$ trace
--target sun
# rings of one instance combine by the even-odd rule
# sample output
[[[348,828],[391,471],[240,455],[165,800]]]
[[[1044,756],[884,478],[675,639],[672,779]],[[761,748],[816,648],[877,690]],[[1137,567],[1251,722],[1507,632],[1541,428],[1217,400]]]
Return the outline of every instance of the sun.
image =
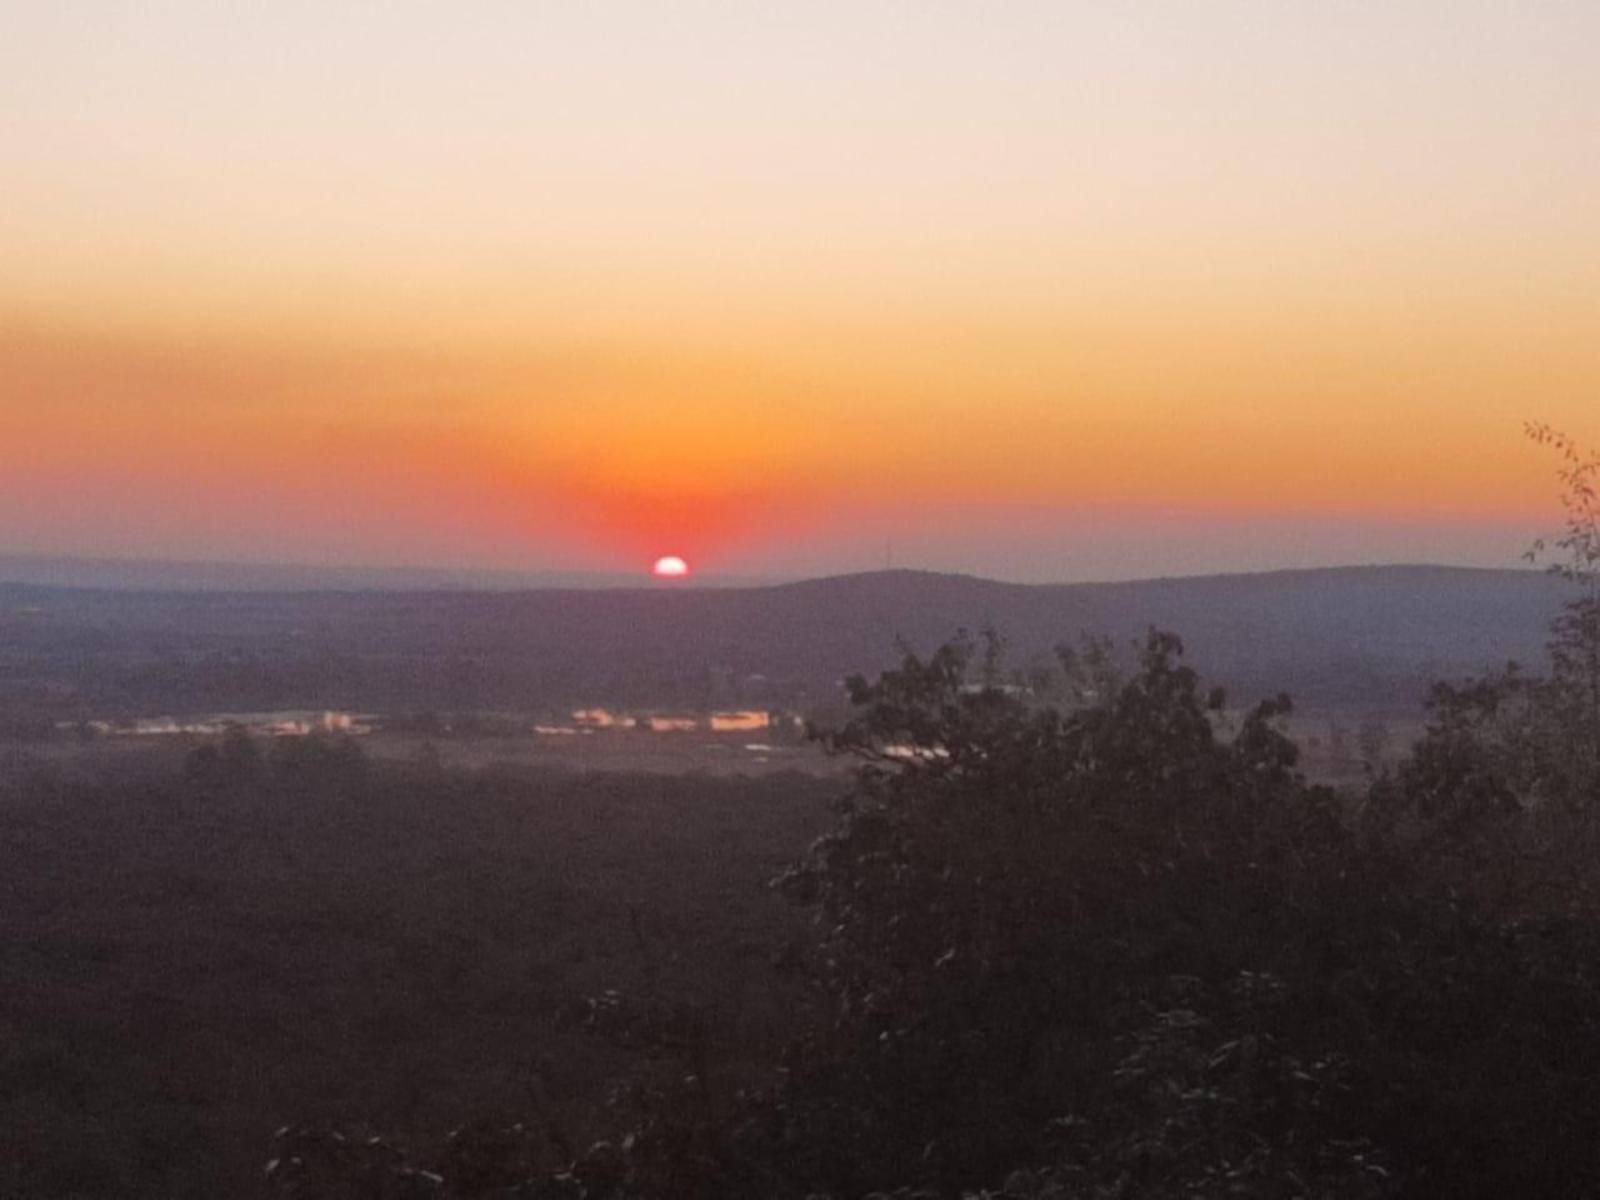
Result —
[[[689,565],[684,558],[676,555],[668,555],[658,558],[655,562],[652,569],[653,576],[659,579],[679,579],[687,577],[690,573]]]

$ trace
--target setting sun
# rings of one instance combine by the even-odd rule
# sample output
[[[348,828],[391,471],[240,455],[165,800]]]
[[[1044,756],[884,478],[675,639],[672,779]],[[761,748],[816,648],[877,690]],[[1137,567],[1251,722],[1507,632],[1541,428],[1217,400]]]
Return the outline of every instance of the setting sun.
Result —
[[[681,556],[669,555],[658,558],[653,565],[652,574],[657,578],[674,579],[687,577],[691,572],[687,562]]]

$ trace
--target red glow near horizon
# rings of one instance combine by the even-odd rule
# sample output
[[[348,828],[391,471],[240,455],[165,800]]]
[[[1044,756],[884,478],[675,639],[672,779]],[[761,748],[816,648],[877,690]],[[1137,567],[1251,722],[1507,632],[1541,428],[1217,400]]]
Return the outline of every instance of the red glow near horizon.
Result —
[[[659,579],[679,579],[687,577],[690,573],[689,565],[682,557],[674,555],[668,555],[658,558],[655,562],[652,569],[653,576]]]

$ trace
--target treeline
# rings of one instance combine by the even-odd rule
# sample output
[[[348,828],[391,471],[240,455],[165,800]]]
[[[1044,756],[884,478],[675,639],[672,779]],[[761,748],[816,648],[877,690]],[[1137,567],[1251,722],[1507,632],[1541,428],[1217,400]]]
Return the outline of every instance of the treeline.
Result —
[[[741,675],[702,663],[663,665],[636,661],[600,669],[557,663],[512,649],[440,657],[425,647],[386,655],[363,655],[336,644],[304,651],[290,649],[154,656],[114,647],[87,657],[68,646],[49,644],[32,651],[25,682],[11,678],[21,672],[4,662],[8,648],[0,638],[0,740],[41,740],[60,735],[57,725],[120,717],[329,708],[383,713],[528,711],[595,702],[618,706],[677,706],[702,709],[748,705],[796,706],[814,693],[795,680]]]

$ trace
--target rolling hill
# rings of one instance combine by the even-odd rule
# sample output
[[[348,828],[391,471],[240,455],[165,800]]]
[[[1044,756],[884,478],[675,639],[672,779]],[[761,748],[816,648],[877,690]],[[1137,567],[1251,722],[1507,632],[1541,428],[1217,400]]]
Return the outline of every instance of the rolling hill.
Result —
[[[1286,688],[1304,704],[1412,708],[1430,678],[1459,676],[1510,660],[1541,663],[1546,626],[1566,596],[1562,583],[1538,572],[1393,565],[1093,584],[1023,585],[917,571],[886,571],[763,587],[556,589],[516,591],[173,591],[64,588],[0,582],[0,694],[9,705],[81,714],[324,706],[399,711],[533,708],[587,702],[675,705],[749,701],[815,706],[837,696],[841,677],[892,663],[901,644],[927,651],[959,629],[996,628],[1007,640],[1014,666],[1089,632],[1130,640],[1152,625],[1180,632],[1197,667],[1242,698]]]

